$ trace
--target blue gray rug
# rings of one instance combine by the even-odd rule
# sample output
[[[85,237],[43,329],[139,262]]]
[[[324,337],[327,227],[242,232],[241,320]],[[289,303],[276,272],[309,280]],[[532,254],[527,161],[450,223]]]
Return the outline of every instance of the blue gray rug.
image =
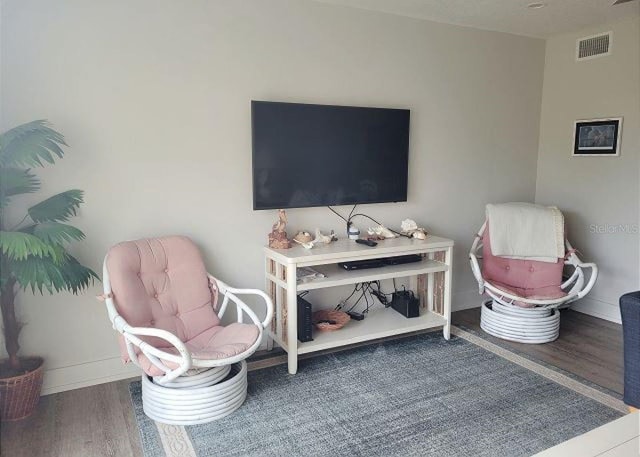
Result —
[[[454,329],[455,336],[447,342],[436,332],[300,361],[298,375],[289,375],[284,365],[249,372],[249,391],[246,403],[231,416],[210,424],[182,427],[156,424],[143,414],[139,381],[131,383],[130,390],[146,456],[405,456],[529,456],[623,416],[624,406],[620,400],[462,330]]]

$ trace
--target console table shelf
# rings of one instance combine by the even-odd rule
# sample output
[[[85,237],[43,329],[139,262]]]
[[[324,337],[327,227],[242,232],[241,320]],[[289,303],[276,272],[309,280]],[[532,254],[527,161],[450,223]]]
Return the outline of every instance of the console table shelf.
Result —
[[[449,339],[450,334],[451,292],[451,273],[453,240],[429,235],[426,240],[398,238],[381,241],[376,247],[363,246],[347,239],[306,250],[299,245],[287,250],[265,249],[267,291],[273,299],[276,309],[269,333],[268,348],[275,340],[288,354],[288,369],[291,374],[297,373],[297,355],[410,332],[441,327],[445,338]],[[355,284],[363,282],[410,277],[410,287],[420,299],[420,317],[406,318],[392,309],[372,309],[362,321],[351,321],[342,329],[332,332],[315,332],[313,341],[302,343],[297,340],[297,294],[304,291]],[[422,256],[421,262],[350,271],[341,268],[337,263],[360,260],[407,255],[418,254]],[[297,267],[309,266],[327,276],[298,284],[297,277]]]
[[[325,275],[325,278],[319,278],[308,282],[304,282],[297,285],[297,291],[303,291],[338,286],[347,285],[356,283],[412,276],[437,272],[442,272],[447,270],[447,265],[442,262],[429,259],[424,259],[420,262],[400,265],[387,266],[376,268],[348,271],[335,264],[326,265],[314,267],[315,270]]]
[[[416,318],[406,318],[392,309],[379,308],[370,311],[362,321],[351,320],[341,331],[323,332],[318,331],[314,333],[314,340],[303,343],[298,342],[298,354],[308,353],[385,337],[389,336],[445,326],[448,321],[442,316],[428,311]]]

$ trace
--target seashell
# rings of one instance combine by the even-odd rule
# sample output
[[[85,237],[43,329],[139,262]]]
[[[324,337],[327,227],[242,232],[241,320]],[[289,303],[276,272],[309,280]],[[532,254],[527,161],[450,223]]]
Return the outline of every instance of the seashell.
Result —
[[[367,231],[369,235],[376,235],[381,236],[385,238],[395,238],[398,236],[395,234],[387,228],[381,225],[379,226],[371,228],[370,226]]]
[[[332,240],[331,236],[323,235],[319,228],[316,228],[315,234],[315,238],[312,242],[313,244],[318,243],[323,243],[327,244],[331,242]]]
[[[427,234],[425,230],[423,228],[419,228],[415,230],[414,230],[412,234],[413,239],[414,238],[423,240],[427,238]]]
[[[308,243],[312,241],[313,239],[312,235],[308,232],[304,231],[300,231],[295,235],[294,240],[300,243]]]
[[[308,250],[313,248],[314,247],[314,243],[310,241],[311,242],[302,242],[294,238],[293,241],[301,245],[302,245],[303,248]]]
[[[402,221],[401,226],[401,231],[407,233],[412,232],[418,229],[417,223],[414,220],[410,219],[406,219]]]
[[[382,225],[382,229],[380,235],[386,238],[395,238],[398,236],[387,228],[383,226]]]

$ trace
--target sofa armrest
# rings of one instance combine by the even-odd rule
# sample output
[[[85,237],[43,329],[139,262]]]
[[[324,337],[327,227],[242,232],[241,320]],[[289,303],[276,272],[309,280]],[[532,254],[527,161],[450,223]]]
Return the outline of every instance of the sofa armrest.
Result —
[[[624,344],[624,397],[623,399],[626,404],[640,409],[640,291],[624,294],[620,299],[620,307],[622,320]]]

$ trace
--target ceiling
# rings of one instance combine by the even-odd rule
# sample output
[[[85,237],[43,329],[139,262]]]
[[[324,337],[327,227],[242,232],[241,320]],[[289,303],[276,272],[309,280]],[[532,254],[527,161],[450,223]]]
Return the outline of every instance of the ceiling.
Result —
[[[470,27],[542,38],[561,33],[574,31],[620,19],[627,16],[640,15],[640,0],[633,0],[612,7],[615,0],[316,0],[322,2],[358,8]],[[534,2],[543,2],[545,7],[538,9],[531,9],[526,6]]]

